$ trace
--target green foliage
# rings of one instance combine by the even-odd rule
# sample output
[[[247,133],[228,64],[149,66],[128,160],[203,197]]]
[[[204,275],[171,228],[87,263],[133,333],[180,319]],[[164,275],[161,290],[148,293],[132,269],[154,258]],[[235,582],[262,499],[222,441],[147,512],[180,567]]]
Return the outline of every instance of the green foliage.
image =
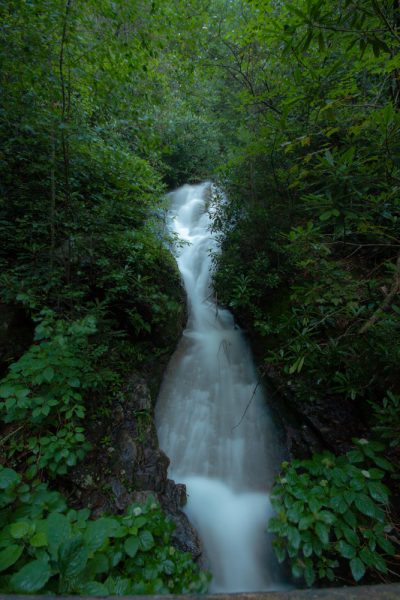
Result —
[[[106,368],[98,369],[96,363],[107,350],[106,346],[94,348],[90,345],[89,338],[96,333],[96,322],[92,314],[74,323],[56,319],[52,311],[44,311],[40,324],[36,327],[34,345],[15,363],[11,365],[9,374],[0,382],[1,413],[4,422],[12,424],[13,428],[2,440],[8,460],[17,463],[21,460],[29,466],[27,473],[32,479],[40,470],[46,470],[49,476],[64,474],[79,461],[83,459],[90,445],[85,438],[84,429],[81,425],[86,413],[85,396],[100,387],[104,387],[114,375]]]
[[[144,505],[132,504],[122,516],[104,516],[91,521],[89,509],[79,510],[69,509],[60,493],[48,490],[47,485],[35,483],[29,487],[14,470],[0,467],[0,588],[7,593],[24,593],[102,595],[150,594],[163,593],[196,593],[205,591],[208,580],[206,573],[201,573],[191,560],[190,555],[177,550],[171,544],[171,534],[173,527],[154,500],[149,498]]]
[[[400,397],[388,390],[387,394],[380,405],[371,401],[371,406],[373,410],[373,430],[380,439],[388,444],[390,448],[397,448],[400,444]]]
[[[347,577],[349,572],[355,581],[362,579],[367,571],[377,571],[384,574],[388,573],[388,557],[394,556],[396,549],[389,539],[392,528],[387,519],[386,510],[389,500],[389,490],[382,480],[386,473],[394,469],[379,453],[384,447],[376,442],[360,439],[355,441],[355,449],[342,456],[337,457],[331,453],[316,454],[309,460],[297,460],[283,464],[283,473],[278,478],[273,488],[271,500],[278,515],[269,520],[268,530],[276,535],[273,545],[278,558],[282,562],[288,557],[294,577],[304,577],[308,587],[318,580],[334,581],[343,571]]]

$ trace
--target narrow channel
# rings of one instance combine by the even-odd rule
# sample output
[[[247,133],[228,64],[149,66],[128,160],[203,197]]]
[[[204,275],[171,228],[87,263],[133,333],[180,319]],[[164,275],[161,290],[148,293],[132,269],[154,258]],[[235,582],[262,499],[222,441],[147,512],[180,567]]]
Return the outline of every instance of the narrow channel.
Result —
[[[189,317],[186,329],[164,377],[156,407],[156,420],[160,445],[171,460],[169,476],[177,482],[187,484],[188,502],[184,510],[200,535],[213,578],[210,591],[218,592],[261,591],[281,588],[281,580],[266,528],[271,511],[268,495],[280,456],[278,437],[268,411],[265,393],[259,382],[249,346],[229,311],[218,307],[214,300],[211,284],[211,252],[216,251],[216,242],[210,230],[212,217],[207,209],[207,196],[211,184],[186,185],[171,194],[171,228],[183,242],[176,259],[187,291]]]

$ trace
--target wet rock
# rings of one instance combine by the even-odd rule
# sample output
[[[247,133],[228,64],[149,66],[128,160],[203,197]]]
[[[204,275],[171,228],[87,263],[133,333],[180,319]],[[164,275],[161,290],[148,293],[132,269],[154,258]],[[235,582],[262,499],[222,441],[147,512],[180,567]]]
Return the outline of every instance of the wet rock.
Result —
[[[143,491],[133,492],[132,497],[134,502],[141,504],[144,504],[149,498],[153,498],[156,497],[153,490],[141,490]]]
[[[160,498],[161,504],[168,515],[174,523],[176,528],[173,534],[172,538],[175,546],[185,552],[189,552],[195,560],[198,560],[202,554],[202,544],[196,531],[185,514],[181,509],[187,501],[186,486],[182,484],[177,484],[169,478],[166,483],[165,489],[163,494]]]
[[[146,381],[136,373],[132,373],[129,377],[124,389],[124,392],[127,404],[136,411],[150,411],[152,408],[152,404],[150,391]]]
[[[134,474],[138,459],[138,450],[136,442],[128,430],[122,429],[117,432],[116,439],[116,452],[112,455],[115,457],[114,470],[119,471],[131,484],[135,475]]]
[[[77,466],[70,475],[70,479],[76,488],[75,494],[80,504],[91,508],[95,517],[105,512],[122,512],[133,502],[143,503],[151,496],[157,499],[176,527],[172,537],[173,543],[177,548],[190,553],[196,561],[201,556],[202,548],[198,535],[181,509],[186,502],[186,487],[182,484],[178,484],[167,478],[169,459],[159,447],[149,388],[144,378],[133,372],[124,388],[124,397],[116,402],[112,408],[112,419],[108,422],[97,422],[89,433],[95,451],[87,456],[85,464]]]
[[[129,493],[125,487],[118,478],[113,477],[110,482],[112,494],[113,492],[115,506],[121,511],[124,511],[134,500],[133,495]]]
[[[86,464],[82,463],[75,468],[71,473],[70,478],[75,485],[82,490],[86,490],[87,491],[95,489],[98,487],[99,475],[96,471],[94,464]]]
[[[170,461],[162,450],[151,448],[145,448],[143,462],[135,471],[134,476],[136,489],[151,489],[159,493],[163,493],[165,489],[167,480],[167,470]]]

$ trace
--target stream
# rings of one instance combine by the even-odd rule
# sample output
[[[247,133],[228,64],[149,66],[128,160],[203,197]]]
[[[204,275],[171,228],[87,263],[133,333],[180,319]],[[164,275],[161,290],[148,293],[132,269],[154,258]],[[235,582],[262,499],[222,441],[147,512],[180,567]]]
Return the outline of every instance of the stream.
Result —
[[[249,346],[229,311],[218,307],[214,300],[211,284],[212,252],[217,251],[217,243],[210,231],[211,217],[207,209],[207,196],[211,184],[206,183],[199,185],[186,185],[171,194],[170,227],[183,242],[177,254],[177,260],[187,293],[189,318],[185,331],[166,371],[156,407],[156,421],[160,445],[170,459],[169,477],[187,486],[188,502],[184,509],[203,542],[205,559],[213,576],[210,592],[262,591],[282,588],[282,580],[266,530],[267,521],[272,512],[268,494],[281,456],[277,432],[268,411],[265,393],[259,381]]]

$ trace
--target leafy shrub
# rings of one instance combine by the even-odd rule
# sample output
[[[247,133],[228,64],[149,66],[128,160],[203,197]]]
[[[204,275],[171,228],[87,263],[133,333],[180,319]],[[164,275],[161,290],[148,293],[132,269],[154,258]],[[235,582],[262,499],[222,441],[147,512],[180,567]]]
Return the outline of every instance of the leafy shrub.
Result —
[[[304,577],[309,587],[317,580],[327,579],[333,581],[337,576],[340,569],[350,570],[354,580],[358,581],[364,576],[367,570],[387,573],[388,568],[385,556],[393,556],[396,550],[388,538],[391,527],[388,523],[385,511],[389,494],[388,489],[382,482],[385,472],[393,470],[391,464],[377,453],[384,447],[380,444],[361,439],[355,440],[356,448],[345,455],[337,457],[331,453],[315,454],[311,460],[294,460],[291,464],[283,463],[284,473],[277,479],[272,492],[272,503],[278,514],[269,521],[269,531],[277,535],[273,543],[276,554],[281,563],[288,556],[294,577]]]
[[[90,520],[90,510],[69,510],[61,493],[48,490],[45,484],[26,485],[15,471],[0,467],[0,591],[8,593],[74,593],[92,595],[110,595],[200,592],[206,589],[208,576],[200,572],[187,553],[176,550],[171,544],[172,523],[168,521],[157,503],[151,497],[144,505],[132,504],[123,516],[104,516],[96,520]]]
[[[79,461],[83,459],[90,446],[85,440],[84,429],[80,424],[85,416],[84,396],[87,391],[97,388],[108,375],[104,370],[100,373],[96,372],[92,352],[88,337],[96,332],[96,323],[94,317],[89,315],[82,319],[71,323],[61,320],[56,321],[54,315],[50,310],[41,315],[45,317],[35,330],[34,345],[15,363],[11,365],[9,374],[2,380],[0,387],[0,412],[3,422],[17,425],[7,437],[6,451],[9,458],[13,457],[17,460],[23,454],[29,466],[28,476],[33,477],[40,469],[47,469],[50,475],[64,474]]]

